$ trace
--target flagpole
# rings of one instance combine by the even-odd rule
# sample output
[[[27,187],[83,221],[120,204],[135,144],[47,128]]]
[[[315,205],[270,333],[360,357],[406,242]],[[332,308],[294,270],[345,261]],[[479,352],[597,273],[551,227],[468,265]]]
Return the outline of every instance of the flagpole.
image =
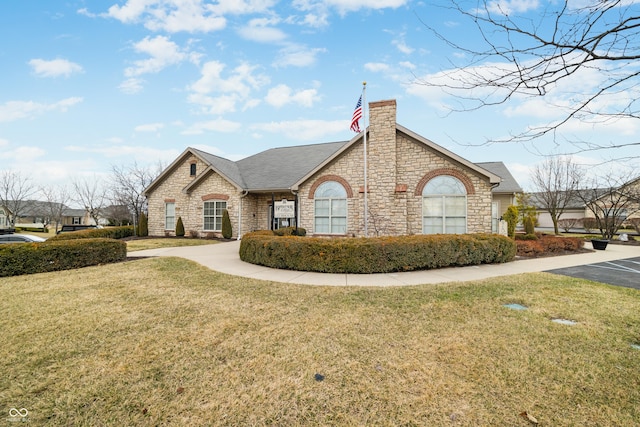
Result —
[[[362,104],[363,112],[363,124],[364,132],[363,136],[364,148],[364,233],[365,237],[368,237],[368,192],[367,169],[367,116],[366,105],[367,107],[366,98],[366,80],[363,83],[363,100]]]

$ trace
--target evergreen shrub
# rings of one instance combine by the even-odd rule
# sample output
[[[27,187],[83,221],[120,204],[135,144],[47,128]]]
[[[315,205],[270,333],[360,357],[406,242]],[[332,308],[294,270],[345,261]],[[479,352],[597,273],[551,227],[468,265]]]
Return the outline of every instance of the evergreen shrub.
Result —
[[[144,237],[148,236],[148,218],[147,216],[143,211],[140,215],[139,219],[138,230],[138,237]]]
[[[177,237],[184,237],[185,235],[185,230],[183,222],[181,218],[182,217],[178,217],[176,224],[176,228],[175,233]]]
[[[55,241],[94,238],[101,238],[120,239],[134,235],[134,226],[120,226],[117,227],[93,228],[77,231],[61,233],[48,239],[47,242]]]
[[[514,241],[504,236],[484,234],[464,235],[425,235],[367,238],[310,238],[295,236],[278,236],[261,231],[245,234],[241,240],[240,257],[243,261],[275,268],[332,273],[378,273],[432,269],[452,266],[475,265],[485,263],[501,263],[513,260],[516,253],[516,246]]]
[[[228,211],[227,209],[224,209],[222,219],[222,230],[221,228],[222,235],[224,239],[230,239],[232,236],[232,227]]]
[[[31,243],[0,245],[0,277],[4,277],[72,269],[101,264],[123,261],[126,257],[126,242],[107,238],[87,238],[71,240],[57,240],[53,238],[41,243]]]

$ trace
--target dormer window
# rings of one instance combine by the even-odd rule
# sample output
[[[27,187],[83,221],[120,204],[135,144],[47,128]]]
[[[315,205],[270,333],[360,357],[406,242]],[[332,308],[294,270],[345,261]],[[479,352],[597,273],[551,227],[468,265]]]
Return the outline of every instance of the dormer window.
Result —
[[[195,176],[196,174],[196,165],[197,164],[193,163],[191,164],[190,165],[190,176]]]

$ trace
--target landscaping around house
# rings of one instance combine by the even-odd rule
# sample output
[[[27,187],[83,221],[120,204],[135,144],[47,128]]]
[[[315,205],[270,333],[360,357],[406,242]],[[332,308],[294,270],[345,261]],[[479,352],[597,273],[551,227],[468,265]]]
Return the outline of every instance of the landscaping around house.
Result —
[[[516,246],[513,240],[503,236],[492,234],[438,235],[421,235],[367,238],[315,238],[291,236],[277,236],[267,230],[245,234],[242,239],[240,249],[240,257],[243,261],[274,268],[329,273],[380,273],[421,270],[446,267],[508,262],[514,259],[516,252]]]
[[[187,260],[176,258],[151,258],[74,270],[0,279],[0,330],[4,331],[0,354],[0,409],[7,417],[10,408],[27,409],[27,424],[57,426],[80,425],[281,425],[302,426],[353,425],[390,425],[529,426],[529,415],[543,425],[636,425],[640,415],[640,340],[640,307],[638,291],[543,273],[512,276],[476,282],[387,288],[311,287],[254,280],[220,274]],[[504,306],[516,303],[529,308],[520,312]],[[551,319],[574,320],[574,326],[555,323]]]

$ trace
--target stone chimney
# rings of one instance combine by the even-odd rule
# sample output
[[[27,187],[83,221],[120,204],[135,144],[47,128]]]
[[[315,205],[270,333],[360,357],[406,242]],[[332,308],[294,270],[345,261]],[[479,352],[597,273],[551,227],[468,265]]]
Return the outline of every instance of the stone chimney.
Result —
[[[381,192],[381,196],[387,196],[394,193],[396,182],[396,165],[397,161],[396,142],[396,100],[383,100],[369,103],[369,129],[368,150],[368,174],[371,179],[369,185],[370,191]]]

